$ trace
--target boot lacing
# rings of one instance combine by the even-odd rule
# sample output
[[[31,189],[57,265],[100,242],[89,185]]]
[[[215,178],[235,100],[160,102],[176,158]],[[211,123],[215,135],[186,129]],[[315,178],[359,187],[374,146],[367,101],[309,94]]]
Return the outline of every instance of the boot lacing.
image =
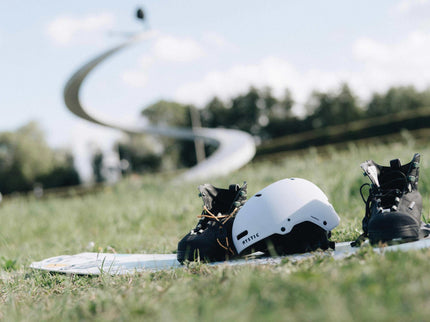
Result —
[[[360,194],[362,199],[365,204],[365,218],[369,219],[371,215],[370,205],[372,201],[379,199],[378,205],[382,204],[382,198],[386,199],[386,197],[392,196],[394,201],[395,196],[401,198],[404,194],[406,188],[403,189],[403,191],[397,188],[393,189],[377,187],[375,185],[371,185],[368,183],[366,183],[360,186]],[[351,243],[351,247],[359,246],[363,243],[368,236],[368,232],[364,231],[355,241]],[[408,182],[406,177],[403,173],[399,171],[400,176],[402,177],[393,179],[386,184],[386,186],[390,186],[393,182],[398,181],[405,181],[405,188]],[[366,186],[370,186],[369,194],[366,201],[362,189]],[[381,212],[383,209],[379,205]]]
[[[222,215],[220,212],[218,215],[214,215],[213,213],[208,210],[206,206],[202,207],[207,214],[203,214],[196,216],[199,218],[206,217],[204,218],[214,219],[219,222],[221,221],[219,219],[225,218],[224,219],[221,223],[224,224],[231,218],[235,215],[238,210],[237,206],[230,214]]]
[[[234,217],[237,212],[239,208],[236,207],[230,214],[227,214],[223,215],[220,213],[217,215],[213,214],[212,212],[208,210],[206,206],[202,206],[205,212],[200,215],[196,216],[199,218],[203,218],[202,217],[216,220],[216,221],[221,223],[221,225],[225,224],[228,220]],[[235,253],[230,246],[228,239],[228,237],[225,237],[225,241],[226,245],[224,245],[220,242],[219,238],[216,239],[218,244],[224,249],[229,251],[233,256]],[[224,219],[221,222],[220,219]]]

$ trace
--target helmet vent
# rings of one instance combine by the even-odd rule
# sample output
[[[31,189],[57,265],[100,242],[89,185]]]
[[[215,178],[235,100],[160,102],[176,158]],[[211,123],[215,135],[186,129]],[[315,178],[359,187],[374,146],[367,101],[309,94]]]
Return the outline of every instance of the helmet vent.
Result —
[[[236,238],[238,239],[236,240],[239,240],[244,237],[248,234],[248,231],[246,230],[244,231],[239,234],[238,234]]]
[[[281,227],[281,231],[284,232],[285,232],[286,228],[285,227]]]
[[[255,197],[261,197],[263,195],[261,194],[256,194]]]

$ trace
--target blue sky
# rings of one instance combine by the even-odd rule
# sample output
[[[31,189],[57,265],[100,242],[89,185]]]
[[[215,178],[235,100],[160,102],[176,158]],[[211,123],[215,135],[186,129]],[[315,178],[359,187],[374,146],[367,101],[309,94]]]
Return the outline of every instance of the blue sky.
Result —
[[[167,0],[127,1],[100,0],[86,1],[77,0],[72,2],[38,1],[0,2],[0,48],[1,52],[0,103],[0,131],[13,130],[31,120],[39,121],[51,145],[68,147],[81,156],[88,152],[89,146],[101,145],[105,150],[119,134],[88,123],[75,117],[64,106],[62,92],[65,83],[74,71],[90,59],[122,40],[117,32],[135,32],[144,28],[134,17],[135,9],[143,6],[147,15],[147,23],[154,37],[120,53],[95,70],[84,85],[82,96],[83,103],[101,112],[120,118],[133,120],[143,107],[160,99],[171,99],[201,106],[216,94],[225,99],[247,90],[251,86],[272,86],[276,95],[281,95],[285,88],[290,88],[297,102],[296,110],[300,111],[312,89],[327,90],[335,89],[345,80],[364,101],[375,91],[383,91],[393,85],[414,85],[419,89],[428,88],[430,80],[430,0],[334,1],[211,1],[175,1]]]

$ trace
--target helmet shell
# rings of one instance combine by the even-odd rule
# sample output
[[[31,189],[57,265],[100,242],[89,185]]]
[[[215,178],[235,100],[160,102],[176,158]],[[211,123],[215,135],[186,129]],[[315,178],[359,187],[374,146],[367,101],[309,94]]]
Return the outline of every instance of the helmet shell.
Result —
[[[307,221],[315,224],[327,231],[333,230],[339,223],[339,217],[333,207],[329,202],[327,196],[314,184],[307,180],[299,178],[288,178],[276,182],[266,187],[251,197],[240,210],[236,216],[232,229],[232,238],[236,249],[239,254],[245,249],[262,240],[274,234],[284,235],[289,233],[295,225]]]

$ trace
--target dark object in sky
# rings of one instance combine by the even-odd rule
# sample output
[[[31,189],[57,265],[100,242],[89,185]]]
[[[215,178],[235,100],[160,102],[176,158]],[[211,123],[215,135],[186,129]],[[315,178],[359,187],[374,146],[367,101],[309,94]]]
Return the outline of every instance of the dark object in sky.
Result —
[[[136,13],[136,17],[139,19],[144,20],[145,16],[144,15],[144,11],[140,8],[139,8]]]

